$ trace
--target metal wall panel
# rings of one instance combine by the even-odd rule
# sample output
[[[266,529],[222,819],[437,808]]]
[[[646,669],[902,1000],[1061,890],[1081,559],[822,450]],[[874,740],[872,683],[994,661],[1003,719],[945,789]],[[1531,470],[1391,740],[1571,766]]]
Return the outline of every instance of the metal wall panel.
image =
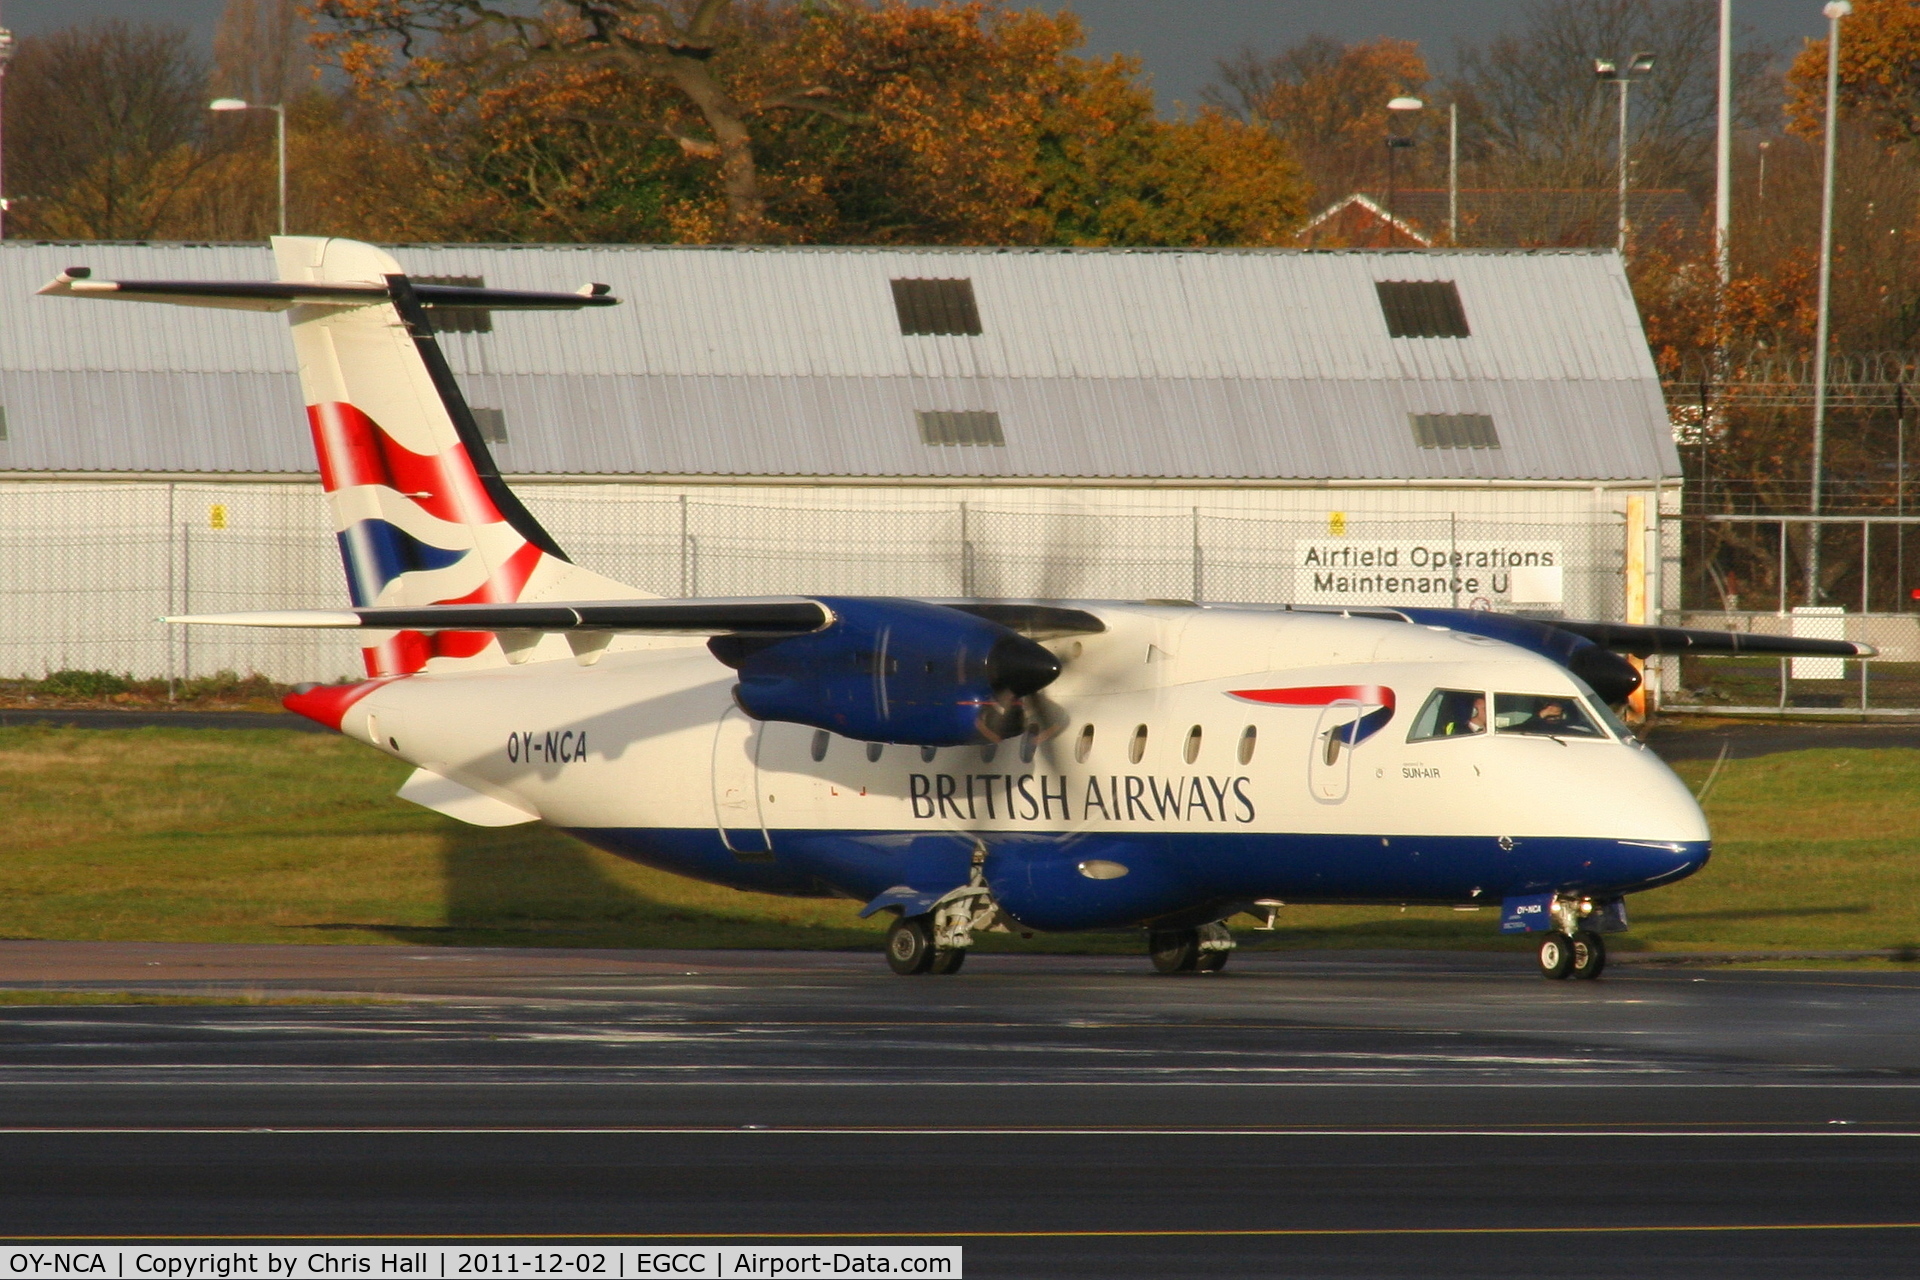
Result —
[[[501,464],[520,473],[1437,479],[1452,477],[1606,480],[1671,478],[1680,471],[1655,373],[1617,255],[1598,253],[781,249],[575,246],[403,246],[394,253],[418,274],[481,276],[502,287],[572,288],[591,279],[610,284],[627,304],[611,312],[500,314],[492,334],[449,334],[444,342],[475,403],[507,410],[509,438]],[[0,446],[0,470],[309,470],[290,347],[275,316],[36,298],[31,292],[67,265],[87,265],[101,278],[268,279],[273,265],[264,246],[0,244],[0,393],[15,439]],[[1454,279],[1474,333],[1470,339],[1390,339],[1373,286],[1380,279]],[[891,278],[964,276],[974,281],[983,334],[902,337],[890,295]],[[1407,412],[1492,412],[1505,447],[1498,452],[1418,450],[1406,425]],[[912,415],[927,410],[996,410],[1008,429],[1006,450],[921,446]]]

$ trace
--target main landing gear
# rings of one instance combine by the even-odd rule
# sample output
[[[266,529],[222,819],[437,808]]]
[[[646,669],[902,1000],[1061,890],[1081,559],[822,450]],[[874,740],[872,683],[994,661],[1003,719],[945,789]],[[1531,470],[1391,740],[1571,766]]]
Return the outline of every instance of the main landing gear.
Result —
[[[886,946],[888,964],[895,973],[905,976],[929,973],[950,974],[959,972],[968,953],[964,947],[936,947],[929,915],[896,919],[889,931]]]
[[[1156,971],[1163,974],[1194,972],[1217,972],[1224,968],[1236,943],[1224,922],[1216,921],[1196,928],[1151,930],[1148,935],[1148,953]]]
[[[926,914],[896,919],[888,933],[886,950],[889,966],[899,975],[958,973],[965,961],[976,930],[1007,930],[984,876],[985,845],[975,842],[968,883],[943,895]]]
[[[1578,930],[1570,934],[1556,930],[1544,934],[1538,953],[1542,974],[1549,979],[1594,979],[1599,977],[1605,966],[1606,953],[1601,934],[1588,930]]]

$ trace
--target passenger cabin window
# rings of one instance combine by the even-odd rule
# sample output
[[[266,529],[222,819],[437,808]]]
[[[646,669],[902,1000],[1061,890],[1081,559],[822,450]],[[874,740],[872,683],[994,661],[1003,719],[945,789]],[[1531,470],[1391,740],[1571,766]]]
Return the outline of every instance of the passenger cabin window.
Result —
[[[1494,723],[1496,731],[1502,734],[1521,734],[1562,738],[1606,739],[1607,735],[1596,723],[1579,698],[1569,695],[1536,695],[1497,693],[1495,697]]]
[[[1022,763],[1031,763],[1035,755],[1039,739],[1036,732],[1030,731],[1022,736],[1019,755]]]
[[[884,748],[883,744],[876,742],[869,742],[866,746],[866,757],[870,763],[876,763],[881,760]]]
[[[1183,748],[1183,758],[1185,763],[1192,764],[1196,761],[1202,742],[1202,730],[1201,726],[1196,725],[1191,727]]]
[[[1483,734],[1486,730],[1486,695],[1483,691],[1436,689],[1427,700],[1415,720],[1408,736],[1408,742]]]
[[[981,757],[982,763],[989,764],[993,763],[996,758],[999,744],[995,742],[989,742],[982,745],[981,750]]]
[[[1093,746],[1095,735],[1095,729],[1093,725],[1087,723],[1082,729],[1076,741],[1074,752],[1074,758],[1077,763],[1084,763],[1088,760]]]
[[[1249,765],[1254,755],[1257,739],[1257,730],[1255,726],[1249,725],[1244,729],[1239,742],[1237,756],[1240,765]]]
[[[920,756],[922,761],[926,763],[930,763],[934,762],[937,752],[937,748],[930,745],[923,745],[920,749]]]
[[[816,730],[812,737],[810,752],[811,759],[816,762],[824,761],[829,748],[831,736],[827,730]]]
[[[1129,742],[1128,756],[1130,763],[1139,764],[1143,758],[1147,744],[1148,730],[1146,724],[1137,725]]]

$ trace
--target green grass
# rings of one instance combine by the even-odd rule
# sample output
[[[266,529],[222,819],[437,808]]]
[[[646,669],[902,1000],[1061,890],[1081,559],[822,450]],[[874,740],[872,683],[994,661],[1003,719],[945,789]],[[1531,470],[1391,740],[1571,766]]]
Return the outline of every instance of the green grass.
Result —
[[[0,936],[16,938],[599,947],[876,947],[882,922],[858,920],[853,902],[772,898],[708,886],[624,862],[539,826],[473,829],[392,798],[407,767],[341,738],[279,731],[0,729],[0,802],[8,829],[0,842]],[[1920,750],[1819,750],[1727,763],[1706,803],[1717,837],[1713,863],[1690,881],[1629,900],[1635,928],[1616,947],[1677,951],[1920,947]],[[1522,949],[1527,940],[1499,937],[1493,909],[1465,914],[1442,909],[1288,907],[1275,934],[1242,933],[1245,944],[1263,947],[1425,947]],[[1138,951],[1135,936],[982,937],[987,950]],[[1711,765],[1703,762],[1679,767],[1696,788]]]

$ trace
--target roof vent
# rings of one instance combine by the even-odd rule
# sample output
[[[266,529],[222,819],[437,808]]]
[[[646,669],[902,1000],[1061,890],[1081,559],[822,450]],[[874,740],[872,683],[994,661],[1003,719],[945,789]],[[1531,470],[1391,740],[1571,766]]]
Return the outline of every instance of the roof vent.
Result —
[[[1408,414],[1415,443],[1422,449],[1497,449],[1501,447],[1492,417],[1486,414]]]
[[[982,328],[971,279],[929,279],[907,278],[890,281],[901,334],[909,336],[924,335],[980,335]]]
[[[499,409],[474,406],[469,409],[482,440],[491,444],[508,444],[508,435],[503,410]]]
[[[1377,294],[1390,336],[1396,338],[1468,338],[1471,334],[1455,281],[1381,281],[1376,283]]]
[[[1004,447],[1005,441],[999,415],[994,411],[918,411],[917,416],[922,443],[931,446],[975,446]]]
[[[435,330],[441,333],[489,333],[493,332],[491,311],[484,308],[434,307],[431,320]],[[484,276],[415,276],[410,278],[414,284],[478,288],[486,288]]]

